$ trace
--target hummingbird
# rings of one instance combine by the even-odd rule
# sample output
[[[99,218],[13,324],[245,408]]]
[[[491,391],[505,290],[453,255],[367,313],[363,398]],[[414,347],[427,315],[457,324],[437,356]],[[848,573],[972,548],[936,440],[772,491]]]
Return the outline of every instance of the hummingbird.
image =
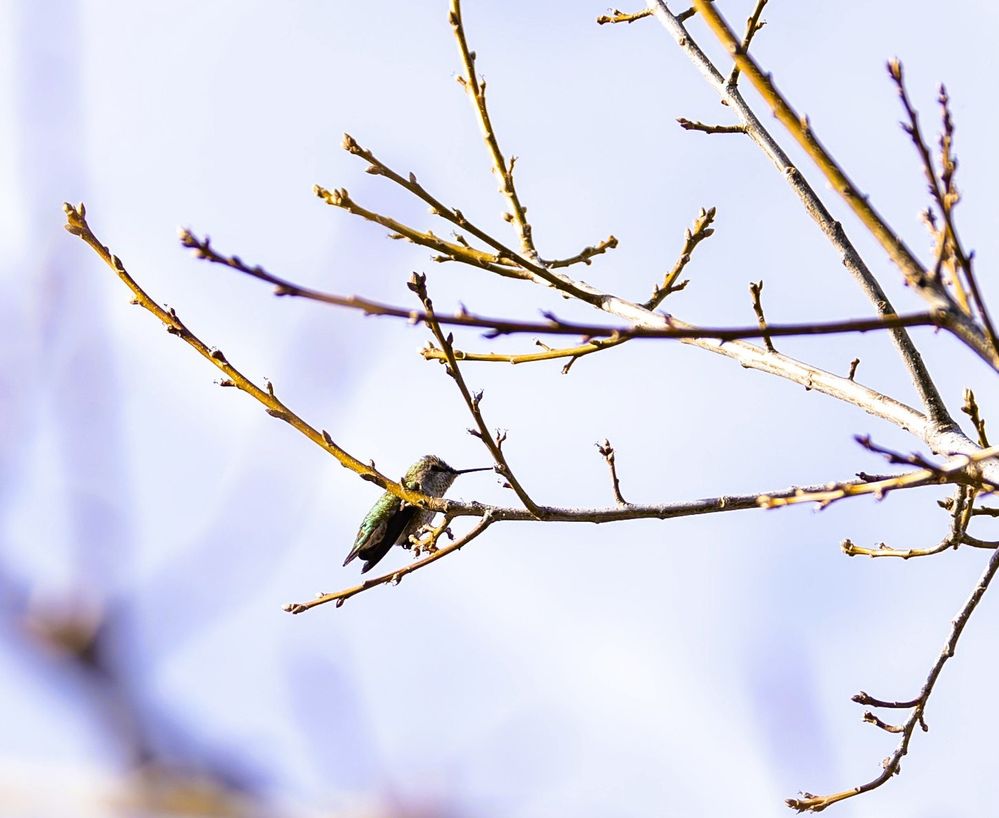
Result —
[[[414,535],[433,518],[436,512],[410,504],[390,492],[386,491],[377,501],[363,519],[353,547],[344,562],[344,567],[357,557],[365,561],[361,574],[370,571],[389,551],[394,544],[408,547],[410,536]],[[471,472],[490,471],[492,467],[456,470],[435,455],[425,455],[410,466],[401,481],[406,488],[437,498],[443,497],[458,475]]]

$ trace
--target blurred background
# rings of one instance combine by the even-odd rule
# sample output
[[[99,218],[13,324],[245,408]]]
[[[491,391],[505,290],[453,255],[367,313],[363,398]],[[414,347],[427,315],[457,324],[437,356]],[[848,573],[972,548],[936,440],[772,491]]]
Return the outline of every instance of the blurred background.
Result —
[[[861,722],[852,694],[913,698],[988,554],[970,549],[912,562],[844,558],[839,541],[927,548],[949,530],[933,490],[840,504],[820,514],[805,508],[609,526],[507,524],[403,583],[292,618],[280,606],[355,583],[357,566],[339,567],[377,493],[244,395],[217,387],[218,373],[140,309],[89,249],[63,231],[62,201],[86,202],[90,224],[155,299],[174,308],[192,330],[348,450],[394,476],[429,451],[462,468],[489,464],[452,382],[418,355],[426,329],[273,296],[259,283],[195,261],[176,241],[178,226],[209,234],[217,248],[313,287],[409,305],[408,274],[425,270],[437,307],[533,319],[542,308],[585,321],[590,314],[536,287],[429,260],[429,253],[316,200],[310,186],[347,187],[358,203],[447,236],[419,204],[338,148],[343,131],[492,230],[508,230],[470,105],[454,81],[459,65],[444,1],[127,3],[120,0],[4,1],[0,7],[0,815],[16,816],[189,815],[537,817],[779,815],[795,791],[831,792],[873,779],[895,738]],[[716,325],[753,323],[747,282],[762,279],[769,321],[827,320],[873,313],[786,185],[746,138],[682,132],[676,117],[727,123],[730,115],[656,21],[597,27],[601,4],[465,0],[464,16],[503,149],[518,156],[518,183],[543,256],[568,256],[614,232],[621,246],[576,275],[630,298],[645,298],[673,262],[699,207],[717,206],[716,234],[695,252],[687,288],[664,305],[684,320]],[[856,433],[908,451],[918,442],[851,407],[681,344],[638,341],[579,361],[565,377],[558,361],[516,367],[468,363],[463,370],[491,425],[509,429],[506,452],[525,486],[540,503],[603,506],[614,501],[596,440],[614,443],[625,498],[659,503],[844,478],[885,465],[852,442]],[[925,185],[883,63],[900,56],[927,135],[935,140],[937,84],[947,82],[957,126],[961,234],[975,251],[983,290],[998,304],[995,115],[984,83],[996,70],[997,9],[983,2],[896,2],[770,3],[753,51],[896,230],[926,257]],[[833,808],[837,816],[920,817],[987,815],[999,792],[991,767],[998,604],[987,597],[942,678],[900,777],[881,790]],[[886,336],[783,340],[779,349],[841,374],[860,356],[859,381],[916,405]],[[948,337],[914,331],[955,415],[965,387],[973,387],[989,421],[999,406],[994,374]],[[792,151],[903,311],[922,306],[798,152]],[[450,495],[513,505],[514,497],[487,474],[461,478]],[[528,336],[487,341],[471,331],[456,340],[466,350],[530,351]],[[740,31],[753,3],[725,0],[721,10]],[[696,18],[691,36],[723,59]],[[996,537],[985,519],[971,533]]]

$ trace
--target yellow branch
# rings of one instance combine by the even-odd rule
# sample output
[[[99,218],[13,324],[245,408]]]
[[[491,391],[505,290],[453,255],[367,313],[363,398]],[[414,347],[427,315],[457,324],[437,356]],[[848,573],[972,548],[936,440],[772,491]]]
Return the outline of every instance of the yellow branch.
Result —
[[[222,385],[237,388],[255,399],[264,406],[268,414],[284,421],[337,459],[341,465],[409,502],[421,506],[442,510],[443,504],[440,500],[411,490],[399,483],[391,480],[371,466],[362,462],[337,445],[327,432],[316,429],[301,418],[278,399],[269,383],[263,388],[259,387],[231,365],[220,350],[211,348],[191,332],[172,309],[164,309],[149,296],[130,275],[120,259],[109,250],[92,232],[86,220],[86,211],[82,202],[78,207],[65,203],[64,208],[67,217],[66,230],[84,241],[114,271],[133,294],[133,303],[145,309],[163,322],[168,332],[180,338],[225,375]]]

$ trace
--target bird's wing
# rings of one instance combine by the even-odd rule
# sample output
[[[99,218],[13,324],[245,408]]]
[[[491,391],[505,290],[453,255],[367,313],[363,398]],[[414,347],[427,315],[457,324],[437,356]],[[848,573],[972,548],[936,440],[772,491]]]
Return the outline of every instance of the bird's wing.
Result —
[[[371,539],[369,546],[360,555],[366,560],[361,572],[366,573],[382,559],[400,539],[411,523],[419,510],[418,506],[403,503],[400,511],[392,516],[386,525],[382,538],[378,540]]]
[[[353,547],[344,562],[344,567],[359,556],[366,561],[362,573],[366,572],[385,556],[410,524],[418,510],[417,506],[410,505],[391,494],[386,494],[379,501],[366,518],[358,533]],[[368,518],[378,521],[372,528],[366,525]]]

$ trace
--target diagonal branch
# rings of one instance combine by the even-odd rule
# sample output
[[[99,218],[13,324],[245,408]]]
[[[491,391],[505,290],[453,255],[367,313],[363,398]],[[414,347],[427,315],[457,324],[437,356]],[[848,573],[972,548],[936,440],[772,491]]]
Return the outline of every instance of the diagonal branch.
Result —
[[[728,106],[732,108],[746,126],[748,134],[787,181],[807,212],[822,232],[832,243],[843,263],[879,313],[892,315],[895,311],[887,295],[848,238],[841,224],[830,213],[816,193],[745,101],[738,89],[728,86],[725,79],[688,33],[679,17],[671,13],[663,0],[646,0],[655,15],[706,80]],[[932,418],[942,425],[953,425],[953,421],[917,349],[906,332],[901,329],[892,333],[892,339],[908,371],[922,403]]]
[[[969,301],[958,272],[963,272],[983,326],[994,349],[999,353],[999,341],[988,310],[979,290],[973,270],[972,254],[966,253],[958,236],[954,216],[954,208],[960,197],[953,181],[958,162],[953,154],[953,140],[954,128],[949,105],[949,97],[944,86],[940,86],[938,101],[941,107],[944,130],[940,138],[941,175],[938,179],[929,149],[919,127],[918,115],[908,96],[904,81],[902,62],[894,58],[888,64],[889,74],[897,88],[901,102],[909,121],[901,126],[911,139],[921,160],[929,191],[939,210],[944,221],[944,228],[939,233],[938,269],[943,266],[944,257],[950,258],[951,283],[957,297],[958,304],[964,312],[970,314]]]
[[[430,231],[420,231],[392,218],[364,208],[353,200],[347,190],[342,188],[331,191],[319,185],[314,185],[314,193],[328,204],[384,227],[390,231],[390,237],[406,239],[412,243],[424,246],[442,254],[436,261],[453,260],[494,272],[505,277],[522,278],[530,277],[516,267],[508,265],[501,257],[483,252],[465,244],[442,239]]]
[[[497,470],[501,473],[528,511],[536,514],[538,508],[516,478],[502,450],[502,444],[505,439],[505,434],[498,435],[494,438],[482,417],[479,407],[482,396],[481,392],[474,395],[470,392],[461,373],[454,354],[451,335],[445,336],[434,314],[433,305],[426,288],[426,276],[413,273],[408,286],[422,301],[426,316],[426,323],[440,344],[445,354],[446,370],[455,382],[477,426],[477,431],[472,431],[488,448],[497,465]]]
[[[610,235],[607,239],[602,240],[595,245],[588,246],[584,248],[575,255],[561,259],[557,259],[546,262],[546,266],[550,269],[554,269],[566,267],[581,263],[588,266],[592,263],[592,258],[601,255],[618,246],[618,240],[614,235]]]
[[[334,593],[320,593],[313,599],[303,603],[288,603],[282,609],[289,613],[299,614],[318,606],[333,602],[337,607],[341,607],[347,599],[372,588],[387,584],[398,584],[403,577],[457,551],[484,532],[494,520],[487,511],[469,532],[448,545],[433,551],[426,556],[392,572],[363,581],[359,584]]]
[[[530,274],[522,277],[539,279],[562,291],[587,303],[598,304],[599,292],[583,287],[569,277],[552,272],[538,260],[514,250],[468,220],[460,210],[449,207],[431,194],[419,183],[413,173],[405,177],[393,170],[380,160],[369,150],[362,147],[350,135],[345,134],[343,144],[345,150],[366,160],[369,164],[368,173],[384,176],[412,193],[429,205],[432,213],[458,226],[494,249],[500,262],[512,262]],[[331,204],[342,206],[339,202],[330,200],[337,195],[316,185],[316,193]]]
[[[806,117],[799,116],[777,89],[769,73],[764,72],[750,55],[741,51],[740,42],[713,5],[705,0],[694,0],[694,5],[722,44],[728,49],[736,64],[765,100],[777,118],[814,162],[840,196],[877,240],[888,255],[899,268],[907,281],[933,308],[955,313],[955,330],[959,338],[993,368],[999,369],[999,352],[984,335],[980,327],[958,309],[948,291],[932,278],[894,230],[889,226],[870,203],[869,198],[860,192],[816,137]],[[662,0],[649,0],[658,4]]]
[[[654,333],[670,334],[686,342],[735,360],[743,366],[776,375],[835,398],[850,403],[909,431],[923,441],[935,452],[970,453],[980,449],[955,426],[927,418],[917,411],[880,393],[855,383],[853,379],[834,375],[779,353],[771,353],[740,340],[723,340],[721,331],[718,338],[705,338],[691,327],[668,317],[607,296],[600,303],[604,308],[634,316],[642,321],[641,325],[625,330],[637,338],[646,332],[650,338]],[[325,298],[271,275],[260,268],[249,268],[237,259],[238,264],[231,264],[228,260],[222,263],[276,285],[280,294],[299,295],[384,315],[402,315],[414,323],[427,321],[426,313],[417,311],[407,311],[359,299],[330,296]],[[505,323],[497,319],[484,319],[462,313],[454,316],[436,318],[440,324],[487,327],[498,333],[525,331],[559,334],[582,334],[581,325],[549,323],[544,324]],[[770,326],[766,329],[770,335],[793,334],[790,326]],[[920,321],[917,316],[891,316],[904,324]],[[743,337],[758,337],[762,332],[757,328],[746,328]],[[609,330],[608,344],[621,338],[619,330]],[[941,319],[939,315],[924,316],[930,324]],[[594,332],[608,332],[607,327],[593,327]],[[990,481],[999,483],[999,474],[993,474]],[[457,360],[462,353],[454,351]]]
[[[756,33],[765,26],[765,22],[761,22],[760,18],[768,0],[757,0],[755,7],[747,21],[746,30],[740,47],[741,53],[748,53],[750,45]],[[738,81],[740,70],[736,63],[731,70],[727,83],[728,86],[735,87]]]
[[[917,725],[925,727],[924,716],[926,706],[941,672],[946,663],[954,656],[958,642],[969,620],[999,569],[999,550],[995,550],[986,567],[957,616],[952,620],[950,633],[928,675],[917,698],[912,702],[893,703],[881,706],[901,707],[912,706],[912,712],[901,728],[901,738],[893,753],[884,761],[882,772],[872,780],[847,790],[825,796],[802,793],[801,797],[787,799],[785,804],[799,812],[819,812],[832,804],[880,787],[900,771],[901,761],[906,754],[913,734]]]
[[[268,414],[284,421],[337,459],[342,466],[358,474],[361,478],[374,483],[412,504],[437,510],[442,509],[443,501],[409,489],[351,455],[335,443],[327,432],[312,427],[277,398],[270,382],[263,388],[259,387],[229,363],[221,350],[211,348],[197,337],[180,319],[173,309],[165,309],[155,302],[129,274],[120,259],[109,250],[93,233],[86,219],[86,210],[82,202],[78,207],[65,203],[64,208],[67,217],[66,230],[84,241],[114,271],[133,294],[133,303],[147,310],[164,324],[168,332],[184,341],[225,375],[221,385],[236,388],[251,396],[264,406]]]
[[[479,125],[493,164],[493,170],[500,182],[500,190],[508,201],[510,208],[504,217],[516,225],[520,238],[522,254],[534,262],[540,264],[540,260],[533,240],[532,229],[526,214],[526,209],[521,202],[514,183],[513,172],[515,160],[512,156],[508,163],[501,150],[489,115],[485,97],[486,83],[477,77],[475,67],[476,54],[468,48],[461,13],[460,0],[451,0],[449,18],[462,60],[463,73],[459,80],[473,101]]]
[[[948,250],[963,258],[963,252],[956,240],[956,234],[949,216],[950,206],[945,201],[929,150],[921,132],[918,115],[909,98],[904,80],[902,63],[897,59],[891,59],[887,65],[888,73],[895,85],[902,105],[908,119],[908,123],[901,123],[902,128],[910,138],[919,156],[930,194],[945,220],[945,225],[940,246],[942,252],[938,253],[938,268],[944,266],[942,262],[946,254],[943,250]],[[965,313],[970,313],[967,295],[955,267],[951,281],[958,305]]]

